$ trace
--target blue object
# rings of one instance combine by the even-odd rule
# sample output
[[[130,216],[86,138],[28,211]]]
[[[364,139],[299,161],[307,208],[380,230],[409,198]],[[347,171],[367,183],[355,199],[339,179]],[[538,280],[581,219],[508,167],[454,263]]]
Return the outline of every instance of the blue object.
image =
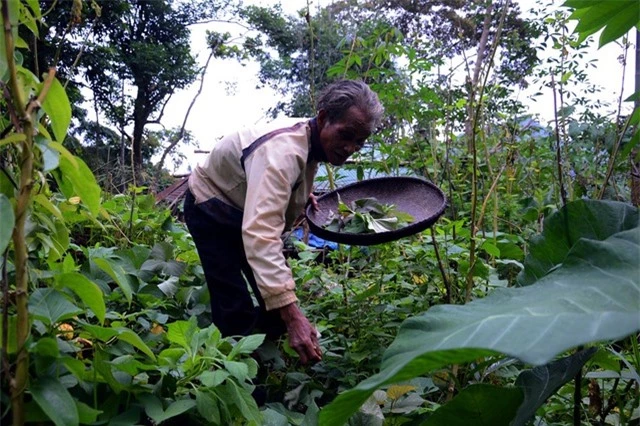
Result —
[[[312,233],[309,233],[308,243],[307,244],[312,247],[317,248],[324,248],[326,247],[334,250],[338,249],[338,244],[321,238],[317,236]],[[304,236],[303,228],[296,228],[292,233],[298,240],[302,241]]]

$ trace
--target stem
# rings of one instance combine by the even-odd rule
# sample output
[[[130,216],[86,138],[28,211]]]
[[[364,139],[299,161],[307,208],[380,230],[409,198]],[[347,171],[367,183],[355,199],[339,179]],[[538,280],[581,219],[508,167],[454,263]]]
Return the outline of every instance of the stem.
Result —
[[[488,67],[484,73],[484,79],[479,87],[477,99],[477,103],[469,118],[471,121],[466,135],[470,144],[471,152],[473,161],[472,180],[471,230],[469,255],[469,268],[466,278],[466,286],[465,303],[470,301],[474,283],[473,274],[476,258],[476,241],[475,236],[477,231],[476,222],[478,190],[478,163],[476,141],[475,137],[482,106],[483,106],[482,98],[489,74],[489,70],[496,52],[504,23],[509,7],[509,0],[507,0],[504,5],[493,43],[490,50],[490,54],[486,63]],[[489,31],[490,17],[493,5],[490,3],[487,8],[484,24],[483,33]],[[474,104],[476,99],[475,92],[478,81],[473,81],[469,101]],[[484,50],[479,50],[478,55],[479,61]],[[476,76],[474,72],[474,80]]]
[[[204,67],[201,73],[199,89],[191,101],[189,106],[185,114],[180,131],[171,142],[164,150],[160,159],[155,168],[160,172],[162,169],[167,156],[173,149],[184,137],[186,130],[186,125],[192,109],[201,93],[202,93],[206,73],[208,69],[210,62],[214,55],[214,51],[211,51],[207,59]]]
[[[629,126],[632,115],[629,115],[622,130],[619,135],[609,160],[606,176],[598,195],[598,199],[602,199],[604,195],[605,190],[612,175],[614,170],[615,164],[615,160],[621,144],[623,137],[627,130]]]
[[[560,193],[562,202],[562,206],[565,206],[567,202],[566,192],[564,187],[563,178],[562,163],[561,146],[559,130],[558,116],[558,112],[556,94],[554,74],[551,74],[553,96],[554,112],[555,129],[556,147],[556,156],[558,179],[558,184],[560,189]]]
[[[576,375],[574,381],[575,384],[574,389],[574,395],[573,418],[573,422],[574,426],[581,426],[581,406],[582,394],[581,390],[582,374],[582,369],[580,369]]]
[[[2,302],[2,333],[1,337],[2,347],[2,360],[1,371],[3,372],[2,376],[7,378],[7,382],[10,383],[14,380],[11,376],[11,371],[7,353],[8,337],[8,318],[9,296],[9,285],[7,267],[7,260],[9,249],[7,248],[3,256],[2,263],[2,295],[3,293]]]
[[[14,426],[21,426],[25,423],[24,394],[28,377],[28,353],[25,347],[29,332],[28,303],[28,272],[27,268],[28,252],[25,236],[25,224],[31,196],[33,165],[33,123],[27,114],[25,101],[19,84],[17,69],[14,60],[14,43],[9,12],[9,0],[2,0],[2,17],[5,40],[5,48],[9,79],[9,87],[12,97],[6,101],[12,103],[20,122],[15,131],[24,133],[26,137],[21,143],[20,175],[19,192],[15,209],[15,216],[16,220],[12,237],[14,243],[16,284],[16,329],[17,345],[16,368],[14,379],[10,383],[11,403]]]
[[[447,277],[446,271],[445,271],[439,251],[438,245],[435,236],[435,228],[433,225],[431,228],[432,243],[434,247],[439,269],[442,276],[443,282],[445,286],[446,294],[446,303],[451,304],[452,300],[451,289],[451,285]]]

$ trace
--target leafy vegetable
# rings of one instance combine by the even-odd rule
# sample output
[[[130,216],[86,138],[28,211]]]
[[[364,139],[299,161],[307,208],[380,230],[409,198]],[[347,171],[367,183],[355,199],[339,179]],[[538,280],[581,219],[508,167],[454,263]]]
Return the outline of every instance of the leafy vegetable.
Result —
[[[373,197],[358,199],[353,201],[348,205],[342,201],[338,194],[338,212],[331,211],[325,224],[325,229],[329,231],[361,234],[362,233],[377,233],[395,230],[404,226],[409,223],[413,222],[414,218],[408,213],[397,210],[394,204],[383,204]]]

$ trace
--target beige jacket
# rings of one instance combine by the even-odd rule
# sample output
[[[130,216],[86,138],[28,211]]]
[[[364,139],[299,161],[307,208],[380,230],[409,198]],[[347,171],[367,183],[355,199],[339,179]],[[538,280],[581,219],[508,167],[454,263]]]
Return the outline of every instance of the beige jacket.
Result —
[[[302,212],[311,192],[314,178],[323,155],[319,143],[315,120],[301,119],[285,119],[264,126],[244,129],[229,135],[217,142],[204,163],[196,168],[189,178],[189,187],[195,198],[197,204],[215,198],[236,209],[241,222],[242,236],[247,259],[253,271],[267,310],[276,309],[297,301],[293,277],[282,252],[283,243],[280,237],[285,230],[290,228],[295,220]]]

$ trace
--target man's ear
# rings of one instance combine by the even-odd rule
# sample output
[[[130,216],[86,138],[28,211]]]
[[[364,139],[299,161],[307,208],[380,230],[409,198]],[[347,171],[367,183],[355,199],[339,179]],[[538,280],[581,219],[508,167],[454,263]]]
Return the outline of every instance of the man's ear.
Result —
[[[318,111],[317,116],[317,120],[318,128],[320,129],[324,128],[327,122],[327,115],[326,110],[322,109]]]

